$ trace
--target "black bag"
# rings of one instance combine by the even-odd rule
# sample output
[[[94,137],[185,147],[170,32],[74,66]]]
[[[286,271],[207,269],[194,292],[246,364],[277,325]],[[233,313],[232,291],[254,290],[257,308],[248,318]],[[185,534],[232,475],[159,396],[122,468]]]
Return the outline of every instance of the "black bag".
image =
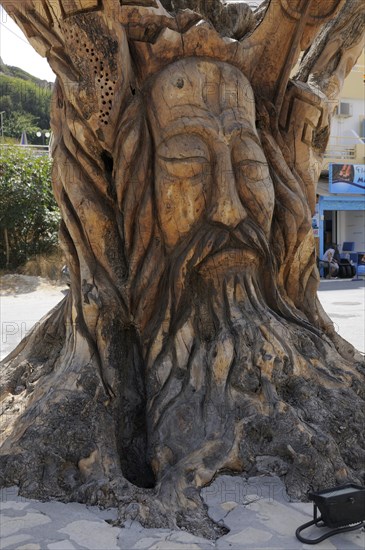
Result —
[[[355,276],[356,274],[356,270],[355,266],[352,265],[348,259],[341,259],[339,265],[338,277],[341,278],[351,278]]]

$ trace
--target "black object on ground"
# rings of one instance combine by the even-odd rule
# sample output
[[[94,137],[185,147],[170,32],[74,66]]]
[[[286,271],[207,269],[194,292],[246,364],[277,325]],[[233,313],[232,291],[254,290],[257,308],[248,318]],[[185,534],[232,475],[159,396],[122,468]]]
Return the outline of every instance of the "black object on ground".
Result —
[[[309,498],[314,501],[313,520],[302,525],[296,530],[296,537],[302,542],[308,544],[316,544],[336,534],[355,530],[365,526],[365,487],[353,484],[348,484],[341,486],[325,490],[315,493],[310,493]],[[333,528],[315,539],[307,539],[301,536],[300,532],[313,525],[320,527]],[[321,516],[318,517],[317,511],[319,509]]]

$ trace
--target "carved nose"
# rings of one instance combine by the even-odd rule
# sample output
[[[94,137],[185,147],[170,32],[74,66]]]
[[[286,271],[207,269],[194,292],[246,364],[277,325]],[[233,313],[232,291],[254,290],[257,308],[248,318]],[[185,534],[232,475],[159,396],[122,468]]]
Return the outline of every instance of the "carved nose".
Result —
[[[214,207],[212,211],[211,220],[215,222],[218,222],[228,227],[235,228],[241,221],[245,219],[246,215],[245,211],[240,204],[235,204],[234,200],[220,198],[218,202]]]
[[[212,204],[210,218],[212,221],[220,223],[230,228],[234,228],[248,216],[240,200],[236,187],[236,183],[232,167],[230,169],[223,171],[219,171],[216,178],[215,187],[212,199]]]

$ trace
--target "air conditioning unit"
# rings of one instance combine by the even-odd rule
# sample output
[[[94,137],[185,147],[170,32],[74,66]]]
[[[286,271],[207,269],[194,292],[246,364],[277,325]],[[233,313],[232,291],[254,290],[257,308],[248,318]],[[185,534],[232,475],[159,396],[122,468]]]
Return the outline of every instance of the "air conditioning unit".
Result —
[[[337,109],[337,113],[336,113],[338,117],[346,118],[352,116],[352,104],[348,102],[345,102],[341,101],[338,106]]]

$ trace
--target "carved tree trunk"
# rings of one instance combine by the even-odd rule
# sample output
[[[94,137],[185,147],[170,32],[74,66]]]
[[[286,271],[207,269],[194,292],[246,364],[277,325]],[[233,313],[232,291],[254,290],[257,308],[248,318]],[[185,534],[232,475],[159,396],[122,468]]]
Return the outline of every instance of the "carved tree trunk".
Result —
[[[210,18],[203,5],[199,8],[212,23],[203,22],[200,15],[190,10],[168,12],[155,0],[136,5],[115,0],[22,1],[1,0],[40,54],[46,55],[57,77],[52,106],[54,192],[62,213],[61,240],[71,272],[71,292],[7,358],[2,367],[2,445],[0,451],[0,484],[18,484],[25,496],[119,505],[121,522],[131,515],[149,526],[182,526],[213,539],[225,531],[207,517],[198,491],[223,470],[242,473],[272,472],[283,476],[291,495],[302,498],[309,490],[349,480],[361,481],[364,474],[364,371],[360,355],[336,334],[316,295],[319,280],[311,228],[317,181],[335,99],[345,78],[361,51],[363,31],[362,2],[351,1],[270,2],[253,33],[254,17],[246,7],[223,8],[217,3]],[[302,50],[306,50],[297,77],[289,81],[290,73]],[[226,40],[220,34],[240,39]]]

